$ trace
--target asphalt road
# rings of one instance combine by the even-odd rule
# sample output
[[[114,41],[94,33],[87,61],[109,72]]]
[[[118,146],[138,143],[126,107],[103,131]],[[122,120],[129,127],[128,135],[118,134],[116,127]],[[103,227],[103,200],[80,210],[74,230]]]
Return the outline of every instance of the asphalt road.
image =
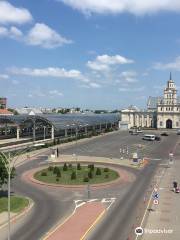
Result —
[[[18,176],[14,182],[12,188],[15,193],[22,194],[31,198],[34,200],[35,204],[34,208],[30,215],[18,223],[12,226],[12,232],[13,240],[35,240],[39,239],[61,218],[62,218],[71,211],[74,206],[74,199],[85,199],[87,195],[86,189],[82,190],[72,191],[67,190],[36,187],[22,181],[20,177],[22,173],[32,168],[39,167],[40,164],[44,162],[47,156],[41,156],[35,161],[29,162],[19,167],[17,171]],[[143,172],[137,172],[137,179],[135,183],[130,183],[126,185],[113,187],[110,189],[94,191],[90,194],[92,198],[116,197],[117,201],[108,213],[108,216],[97,227],[90,239],[95,240],[99,239],[108,240],[122,239],[125,240],[135,216],[135,212],[136,206],[142,197],[150,182],[152,176],[158,164],[158,161],[153,161]],[[119,158],[119,147],[127,145],[133,151],[137,148],[137,144],[141,144],[145,145],[144,149],[141,154],[154,158],[167,158],[169,151],[173,149],[178,137],[174,134],[172,134],[168,137],[164,137],[160,143],[143,142],[140,136],[132,136],[125,132],[117,132],[110,135],[103,136],[102,138],[96,138],[87,142],[77,144],[77,150],[75,146],[70,146],[65,149],[59,149],[64,154],[71,154],[75,152],[79,155],[108,157]]]

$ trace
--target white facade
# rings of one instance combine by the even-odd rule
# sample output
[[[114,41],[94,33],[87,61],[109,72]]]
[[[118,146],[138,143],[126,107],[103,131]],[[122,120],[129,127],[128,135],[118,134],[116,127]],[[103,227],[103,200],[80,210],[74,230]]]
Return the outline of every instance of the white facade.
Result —
[[[171,129],[172,128],[177,129],[175,128],[180,128],[180,102],[178,97],[177,96],[177,90],[174,82],[171,78],[170,74],[170,79],[167,83],[167,85],[164,91],[163,97],[150,97],[148,100],[147,110],[141,111],[139,110],[135,107],[130,107],[121,111],[121,121],[126,122],[127,122],[130,127],[137,127],[156,128],[160,129],[167,128]]]

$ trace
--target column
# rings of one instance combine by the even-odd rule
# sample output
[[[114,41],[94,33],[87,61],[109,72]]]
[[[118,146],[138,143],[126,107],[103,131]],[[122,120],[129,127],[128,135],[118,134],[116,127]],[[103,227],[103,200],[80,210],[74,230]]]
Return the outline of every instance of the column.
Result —
[[[54,140],[54,126],[52,124],[51,133],[51,139]]]
[[[87,136],[88,132],[87,127],[85,127],[85,133]]]
[[[21,127],[17,126],[16,135],[17,140],[21,139],[20,138],[20,128]]]
[[[35,121],[33,121],[33,141],[37,140],[36,139],[36,128]]]
[[[68,129],[63,130],[65,131],[65,136],[67,139],[68,135]]]
[[[142,112],[141,121],[142,123],[141,124],[142,129],[144,126],[144,114]]]
[[[7,122],[5,125],[5,136],[7,136]]]
[[[149,116],[147,113],[147,127],[150,127]]]

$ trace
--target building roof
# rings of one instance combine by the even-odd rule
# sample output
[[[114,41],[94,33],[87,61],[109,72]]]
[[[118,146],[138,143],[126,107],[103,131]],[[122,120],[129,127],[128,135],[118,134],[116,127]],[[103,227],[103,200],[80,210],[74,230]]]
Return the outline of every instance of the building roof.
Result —
[[[29,121],[33,122],[34,120],[36,123],[41,121],[50,125],[54,126],[56,130],[67,129],[72,129],[72,128],[76,129],[77,127],[90,126],[94,126],[100,124],[112,123],[112,124],[119,121],[120,120],[120,116],[119,114],[115,114],[111,113],[113,114],[52,114],[32,115],[24,115],[4,116],[6,117],[0,116],[0,123],[14,123],[17,125],[22,125],[27,122]]]
[[[0,115],[12,115],[14,114],[6,109],[0,109]]]
[[[23,107],[25,108],[17,108],[15,109],[19,114],[23,114],[34,115],[42,114],[42,111],[40,109],[36,108],[29,108]]]

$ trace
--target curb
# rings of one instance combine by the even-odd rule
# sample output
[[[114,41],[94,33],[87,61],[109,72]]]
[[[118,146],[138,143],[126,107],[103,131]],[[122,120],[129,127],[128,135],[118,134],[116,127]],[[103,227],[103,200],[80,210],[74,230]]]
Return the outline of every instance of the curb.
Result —
[[[27,214],[27,212],[28,214],[33,207],[34,205],[34,201],[33,203],[32,199],[26,197],[27,200],[28,198],[29,202],[28,206],[24,208],[21,212],[18,213],[14,216],[10,218],[10,221],[11,223],[16,221]],[[8,221],[5,222],[1,224],[0,225],[0,229],[1,229],[8,225]]]
[[[40,170],[44,169],[44,167],[41,167],[33,170],[32,171],[31,169],[32,173],[27,172],[23,175],[23,177],[27,177],[27,179],[36,184],[43,186],[51,187],[55,187],[69,189],[82,189],[86,187],[87,185],[88,184],[80,185],[65,185],[46,183],[42,182],[37,180],[33,177],[34,173]],[[104,188],[117,185],[119,183],[123,184],[123,183],[127,181],[131,181],[130,177],[128,176],[127,178],[128,173],[127,170],[125,170],[119,171],[114,167],[114,169],[112,166],[112,169],[116,170],[118,172],[119,176],[120,177],[116,179],[112,181],[105,183],[94,184],[90,184],[91,187],[96,189],[99,188]],[[108,165],[108,163],[106,163],[100,162],[102,163],[96,162],[99,163],[101,165]],[[133,178],[135,178],[135,174],[134,176],[131,172],[130,174],[131,174]],[[121,177],[122,175],[122,171],[123,171],[123,175],[126,175],[122,177]],[[87,164],[90,162],[83,162]],[[111,164],[110,162],[109,164]],[[29,173],[29,175],[27,174]]]

